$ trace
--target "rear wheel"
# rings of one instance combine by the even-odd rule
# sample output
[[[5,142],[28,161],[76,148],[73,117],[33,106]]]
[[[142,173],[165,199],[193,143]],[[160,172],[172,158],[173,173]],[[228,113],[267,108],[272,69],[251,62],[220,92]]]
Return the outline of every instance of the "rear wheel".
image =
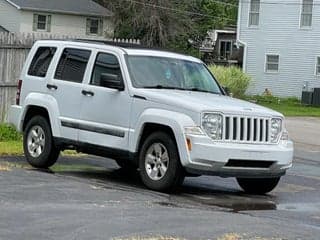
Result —
[[[30,165],[37,168],[48,168],[52,166],[57,160],[61,151],[54,145],[53,140],[50,124],[49,124],[47,119],[41,116],[33,116],[27,124],[23,136],[23,143],[24,151],[26,158]]]
[[[140,175],[143,182],[147,187],[153,190],[162,191],[171,191],[181,185],[184,179],[184,170],[181,164],[178,151],[175,140],[168,134],[163,132],[155,132],[148,137],[144,142],[140,151],[139,156],[139,163]]]
[[[271,192],[278,184],[280,180],[280,177],[276,177],[278,178],[257,178],[259,179],[251,178],[237,178],[237,181],[240,186],[246,193],[255,194],[265,194]]]

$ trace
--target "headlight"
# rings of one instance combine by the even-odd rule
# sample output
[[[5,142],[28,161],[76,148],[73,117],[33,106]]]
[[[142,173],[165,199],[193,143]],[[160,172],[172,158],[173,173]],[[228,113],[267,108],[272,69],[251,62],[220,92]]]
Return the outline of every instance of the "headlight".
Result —
[[[202,117],[202,127],[206,134],[214,140],[221,140],[222,138],[222,132],[223,120],[222,115],[218,114],[210,113],[204,113]]]
[[[271,129],[270,134],[271,142],[273,143],[277,143],[279,139],[281,131],[282,131],[282,119],[277,118],[273,118],[271,121]]]

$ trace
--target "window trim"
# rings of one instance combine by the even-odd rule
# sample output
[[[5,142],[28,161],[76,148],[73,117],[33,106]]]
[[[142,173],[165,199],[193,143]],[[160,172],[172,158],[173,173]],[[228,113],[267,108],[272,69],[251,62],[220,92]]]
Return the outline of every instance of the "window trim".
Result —
[[[261,8],[261,1],[259,0],[259,11],[257,12],[253,12],[251,9],[251,5],[253,0],[250,0],[248,4],[249,4],[248,7],[248,27],[251,28],[258,28],[260,24]],[[250,24],[251,14],[258,14],[258,23],[256,25]]]
[[[230,58],[231,58],[233,51],[233,40],[229,39],[219,39],[219,45],[218,52],[219,56],[217,57],[221,60],[225,60],[223,59],[221,59],[221,53],[220,55],[221,51],[221,43],[223,42],[227,42],[231,43],[230,48]],[[226,59],[227,61],[231,59]]]
[[[280,54],[276,53],[266,53],[265,56],[265,65],[264,70],[265,68],[264,72],[268,74],[278,74],[280,71]],[[268,63],[268,56],[278,56],[278,70],[268,70],[268,64],[277,64],[275,63]]]
[[[34,13],[33,16],[33,31],[38,32],[51,32],[51,22],[52,16],[48,14],[38,13]],[[46,18],[45,23],[45,29],[40,29],[38,28],[39,20],[39,16],[44,16]]]
[[[315,76],[320,77],[320,70],[318,73],[318,68],[320,68],[320,55],[317,55],[315,58]]]
[[[303,6],[304,0],[300,0],[300,9],[299,24],[299,29],[306,30],[311,30],[313,25],[314,7],[314,0],[312,2],[312,9],[311,13],[303,13]],[[302,24],[302,20],[303,14],[311,14],[311,25],[309,26],[303,26]]]
[[[93,17],[87,17],[86,20],[86,35],[93,36],[102,36],[103,34],[103,28],[104,22],[103,18]],[[97,33],[91,33],[91,28],[92,20],[97,20],[98,22],[98,26]],[[90,24],[88,23],[89,21],[90,23]]]

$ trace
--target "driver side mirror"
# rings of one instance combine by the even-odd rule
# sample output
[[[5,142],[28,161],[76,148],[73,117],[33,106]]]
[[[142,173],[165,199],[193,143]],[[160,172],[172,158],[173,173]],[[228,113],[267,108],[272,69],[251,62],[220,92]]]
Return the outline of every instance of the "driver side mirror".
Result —
[[[120,76],[116,74],[102,73],[100,77],[100,85],[103,87],[114,89],[121,91],[123,91],[125,87],[123,81]]]

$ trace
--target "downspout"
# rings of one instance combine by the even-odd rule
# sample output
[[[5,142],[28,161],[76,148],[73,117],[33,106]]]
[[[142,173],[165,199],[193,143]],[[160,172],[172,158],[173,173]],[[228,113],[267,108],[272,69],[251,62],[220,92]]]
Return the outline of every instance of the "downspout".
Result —
[[[237,23],[237,44],[239,48],[240,44],[244,48],[243,61],[243,72],[246,72],[247,60],[247,44],[245,42],[241,41],[240,36],[241,26],[241,22],[242,4],[242,0],[239,0],[238,12]]]

